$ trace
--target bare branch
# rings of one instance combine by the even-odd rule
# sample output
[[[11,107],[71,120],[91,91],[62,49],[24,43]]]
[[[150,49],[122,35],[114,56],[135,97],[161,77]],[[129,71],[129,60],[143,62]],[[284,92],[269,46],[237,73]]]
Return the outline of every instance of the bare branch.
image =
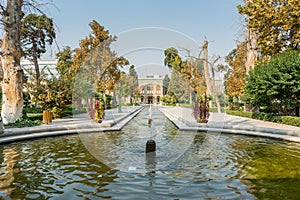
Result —
[[[6,15],[6,7],[4,5],[0,4],[0,13],[2,16]]]
[[[185,51],[185,53],[186,51],[188,56],[186,57],[190,57],[191,56],[190,52],[192,52],[188,49],[183,47],[179,47],[180,49]]]
[[[50,2],[41,3],[36,0],[24,0],[23,4],[23,8],[24,8],[26,13],[37,13],[41,14],[46,15],[46,11],[48,11],[48,7],[49,5],[54,6],[58,11],[59,9],[55,6],[56,5],[52,3],[52,0],[47,0]]]
[[[198,58],[200,58],[203,51],[202,47],[198,55]]]

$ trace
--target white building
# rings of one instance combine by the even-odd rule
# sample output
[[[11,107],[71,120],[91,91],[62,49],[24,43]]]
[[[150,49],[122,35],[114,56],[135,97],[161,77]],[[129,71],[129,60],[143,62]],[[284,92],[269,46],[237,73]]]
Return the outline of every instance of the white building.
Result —
[[[49,70],[53,75],[57,75],[56,65],[57,67],[57,60],[38,60],[39,68],[41,73],[44,73],[50,76]],[[27,71],[31,70],[35,70],[35,67],[33,62],[28,60],[21,60],[20,65],[21,63],[21,66],[24,70],[24,74],[27,75],[28,75],[28,73]]]
[[[138,79],[140,91],[141,91],[140,95],[141,95],[140,99],[140,103],[149,104],[159,104],[163,95],[163,76],[157,75],[148,75],[144,78],[140,78]]]

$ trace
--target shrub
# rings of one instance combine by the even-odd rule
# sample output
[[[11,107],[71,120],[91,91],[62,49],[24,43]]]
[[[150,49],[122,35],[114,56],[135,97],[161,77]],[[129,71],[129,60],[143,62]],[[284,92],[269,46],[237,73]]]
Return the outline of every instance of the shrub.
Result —
[[[22,109],[26,111],[26,113],[42,113],[43,109],[42,108],[34,107],[25,107]]]
[[[226,110],[226,113],[232,115],[233,115],[250,118],[261,120],[274,122],[279,123],[281,123],[289,125],[296,126],[300,127],[300,117],[286,116],[278,116],[268,113],[251,112],[239,111]]]
[[[17,128],[28,127],[37,126],[42,124],[41,120],[35,120],[33,121],[28,119],[26,120],[19,120],[14,123],[9,123],[5,125],[6,128],[13,127],[19,127]]]
[[[43,118],[43,117],[42,113],[38,113],[30,114],[32,113],[27,113],[28,119],[28,120],[33,121],[38,120],[42,120]]]
[[[281,116],[282,123],[289,125],[296,126],[300,127],[300,117],[286,116]]]
[[[252,112],[239,111],[227,110],[226,109],[226,113],[232,115],[240,116],[243,117],[252,118]]]
[[[63,108],[61,108],[54,106],[56,107],[53,107],[51,111],[53,115],[53,118],[61,118],[62,116]]]

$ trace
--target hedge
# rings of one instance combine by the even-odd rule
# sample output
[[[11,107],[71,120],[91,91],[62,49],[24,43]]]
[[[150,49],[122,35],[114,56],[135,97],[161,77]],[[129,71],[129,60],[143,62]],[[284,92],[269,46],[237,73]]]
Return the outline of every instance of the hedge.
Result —
[[[300,127],[300,117],[287,116],[283,116],[281,117],[282,123],[289,125],[296,126]]]
[[[41,113],[27,113],[27,116],[29,120],[33,121],[37,120],[41,120],[42,122],[43,118],[43,114]]]
[[[227,114],[239,116],[244,117],[261,120],[274,122],[279,123],[281,123],[289,125],[296,126],[300,127],[300,117],[286,116],[278,116],[268,113],[252,112],[238,111],[226,110],[226,112]]]

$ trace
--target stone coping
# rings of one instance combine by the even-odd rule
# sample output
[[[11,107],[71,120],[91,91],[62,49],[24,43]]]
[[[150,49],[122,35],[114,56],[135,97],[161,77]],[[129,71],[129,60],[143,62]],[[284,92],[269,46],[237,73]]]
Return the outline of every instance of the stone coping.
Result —
[[[191,131],[216,132],[225,133],[264,137],[284,140],[296,142],[300,142],[300,127],[293,127],[289,126],[289,129],[285,129],[286,126],[280,127],[280,124],[271,123],[271,125],[266,122],[245,118],[245,120],[241,117],[232,116],[224,114],[222,116],[214,114],[210,117],[207,124],[197,123],[191,115],[191,109],[181,109],[179,114],[178,111],[178,107],[173,107],[157,106],[160,111],[180,130]],[[119,131],[133,118],[140,112],[143,110],[144,106],[137,106],[133,107],[125,107],[125,112],[119,113],[115,110],[109,110],[111,116],[100,124],[98,123],[93,123],[87,118],[87,114],[75,115],[71,118],[54,120],[52,124],[33,127],[15,128],[6,129],[3,134],[0,134],[0,144],[23,140],[45,137],[72,134],[79,134],[103,131]],[[224,115],[226,119],[224,122]],[[244,124],[243,121],[247,121]]]
[[[160,107],[159,110],[176,125],[179,130],[192,131],[205,131],[236,134],[252,136],[266,137],[269,138],[279,139],[296,142],[300,142],[300,127],[295,127],[257,120],[227,115],[226,113],[222,113],[218,116],[216,112],[212,118],[216,117],[215,118],[216,120],[209,118],[208,123],[198,123],[192,117],[191,113],[184,113],[187,112],[192,112],[187,109],[183,109],[179,112],[174,112],[175,109],[182,109],[177,107]],[[252,123],[240,123],[241,119],[251,122]],[[271,128],[268,126],[274,126]],[[289,129],[285,129],[286,126]],[[226,119],[229,118],[229,120]]]
[[[6,129],[3,134],[0,134],[0,143],[6,143],[16,141],[45,137],[73,134],[86,133],[104,131],[118,131],[122,129],[126,124],[140,112],[143,110],[143,106],[136,106],[125,112],[124,112],[115,116],[114,119],[104,120],[101,124],[97,123],[93,123],[87,118],[87,114],[75,115],[71,118],[54,120],[52,124],[32,127],[14,128]]]

